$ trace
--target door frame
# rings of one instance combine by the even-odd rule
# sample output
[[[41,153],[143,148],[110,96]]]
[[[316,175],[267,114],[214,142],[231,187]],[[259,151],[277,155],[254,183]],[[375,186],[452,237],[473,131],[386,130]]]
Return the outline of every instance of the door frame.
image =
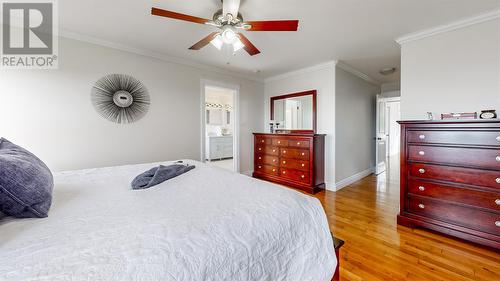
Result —
[[[383,161],[380,161],[379,142],[384,141],[385,143],[385,147],[387,150],[387,139],[386,135],[387,127],[385,123],[387,119],[385,115],[387,110],[386,103],[386,99],[381,95],[376,95],[376,103],[375,120],[376,124],[375,139],[375,174],[378,175],[384,172],[387,168],[387,159],[385,152],[383,157],[384,157]],[[382,119],[380,117],[382,110],[384,115],[383,121],[384,123],[384,136],[380,137],[380,127]],[[379,105],[383,102],[383,108]],[[383,163],[383,165],[380,164]]]
[[[232,84],[224,82],[214,80],[206,79],[201,79],[200,86],[201,87],[200,91],[201,95],[200,95],[201,129],[200,135],[201,139],[201,148],[200,161],[204,163],[206,162],[205,158],[206,150],[206,115],[205,111],[206,109],[205,102],[206,95],[205,91],[207,86],[228,89],[234,91],[233,102],[233,167],[233,171],[240,173],[240,145],[239,147],[240,129],[239,115],[240,109],[240,86],[236,84]]]
[[[388,98],[384,98],[385,102],[385,106],[386,110],[385,109],[386,119],[386,125],[388,125],[388,133],[387,137],[386,152],[388,158],[390,156],[390,152],[391,144],[393,141],[393,136],[390,135],[391,130],[390,117],[391,117],[390,114],[391,114],[390,107],[387,105],[390,103],[401,102],[401,97],[392,97]],[[401,116],[398,117],[401,118]]]

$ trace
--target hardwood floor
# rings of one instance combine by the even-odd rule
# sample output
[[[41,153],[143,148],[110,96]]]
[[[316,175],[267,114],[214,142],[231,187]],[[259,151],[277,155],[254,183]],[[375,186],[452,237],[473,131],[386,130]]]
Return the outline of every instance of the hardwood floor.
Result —
[[[396,225],[396,216],[398,212],[399,196],[399,183],[398,176],[388,177],[385,173],[378,177],[370,176],[337,192],[324,191],[315,195],[322,203],[328,218],[331,230],[336,237],[346,241],[340,252],[340,268],[341,280],[448,280],[452,281],[467,280],[500,280],[500,253],[424,230],[408,228]],[[397,175],[397,170],[393,170],[389,175]]]

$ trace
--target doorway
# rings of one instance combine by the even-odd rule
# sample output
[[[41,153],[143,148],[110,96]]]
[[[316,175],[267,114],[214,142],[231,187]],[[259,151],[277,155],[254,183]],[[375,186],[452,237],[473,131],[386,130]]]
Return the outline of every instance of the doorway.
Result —
[[[201,136],[202,140],[201,157],[202,162],[224,169],[237,172],[239,171],[239,154],[238,137],[239,133],[238,118],[238,104],[239,88],[233,85],[229,85],[217,82],[203,80],[202,83],[202,103],[201,107],[202,125],[202,132]]]
[[[396,122],[401,119],[400,102],[400,97],[385,98],[378,95],[377,99],[376,128],[377,132],[376,137],[376,175],[386,172],[388,177],[397,176],[399,175],[400,134],[400,125]]]

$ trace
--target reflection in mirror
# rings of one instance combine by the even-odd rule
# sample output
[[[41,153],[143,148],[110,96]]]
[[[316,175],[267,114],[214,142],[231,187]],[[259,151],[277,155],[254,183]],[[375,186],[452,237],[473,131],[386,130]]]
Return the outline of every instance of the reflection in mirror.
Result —
[[[313,107],[313,95],[307,95],[305,96],[293,97],[289,98],[281,99],[274,100],[273,108],[274,116],[273,115],[274,121],[279,123],[278,129],[291,130],[314,130],[313,123],[314,116]]]

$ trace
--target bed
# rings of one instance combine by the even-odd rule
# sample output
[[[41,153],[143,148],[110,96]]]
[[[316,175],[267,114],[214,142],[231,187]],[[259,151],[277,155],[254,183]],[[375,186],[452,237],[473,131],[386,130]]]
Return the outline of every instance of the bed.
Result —
[[[130,182],[136,175],[159,164],[171,164],[169,162],[102,168],[56,173],[53,203],[47,219],[0,219],[0,281],[39,280],[121,280],[273,280],[322,281],[331,280],[337,263],[329,228],[323,208],[317,199],[292,190],[191,160],[184,162],[196,165],[196,169],[147,190],[136,191],[130,190]]]

